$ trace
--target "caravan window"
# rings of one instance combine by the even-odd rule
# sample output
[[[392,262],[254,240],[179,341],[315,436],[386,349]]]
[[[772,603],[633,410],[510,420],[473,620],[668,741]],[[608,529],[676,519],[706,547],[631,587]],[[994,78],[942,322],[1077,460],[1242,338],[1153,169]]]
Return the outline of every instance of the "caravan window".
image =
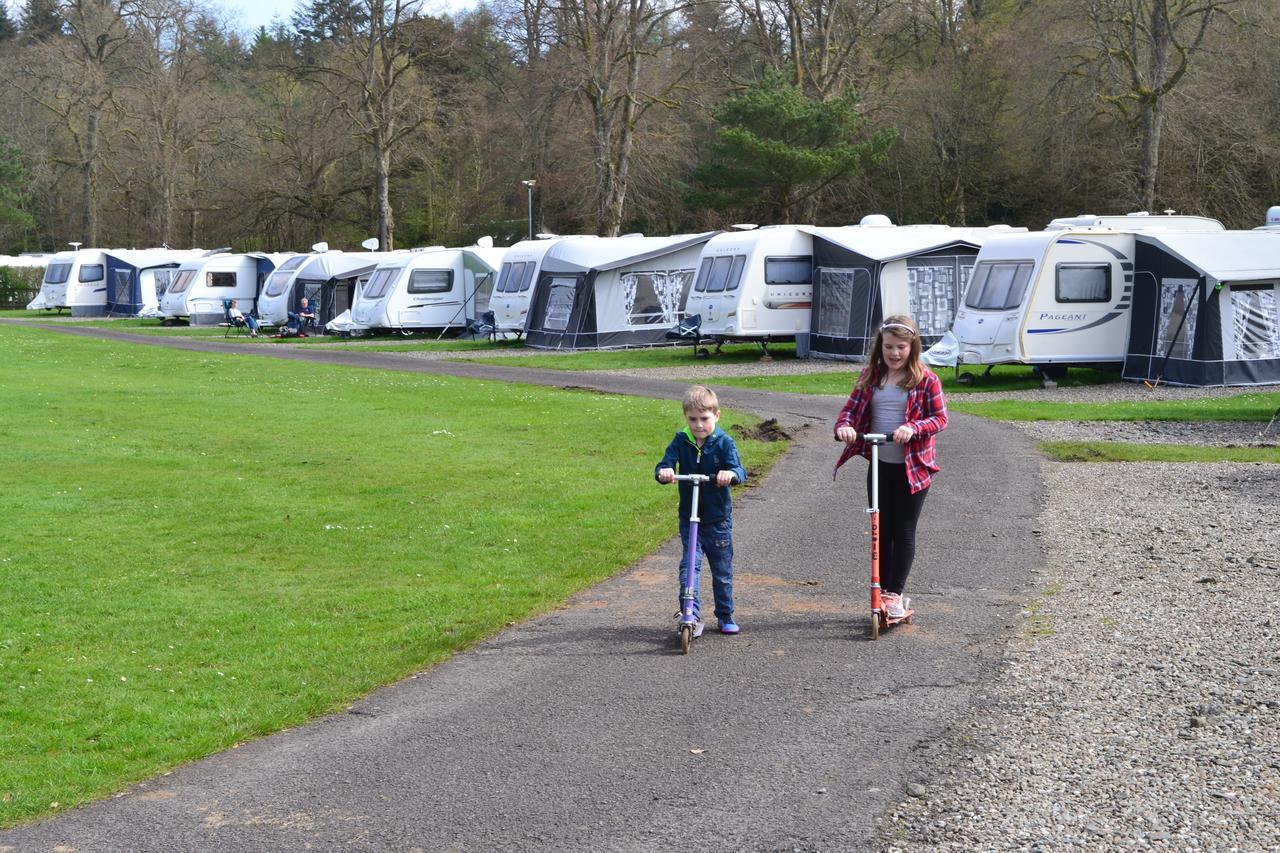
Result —
[[[451,291],[453,284],[453,270],[434,270],[422,269],[412,271],[408,286],[408,292],[417,294],[426,293],[438,293]]]
[[[812,284],[812,258],[808,256],[765,258],[765,284],[773,285]]]
[[[713,258],[706,258],[703,261],[698,272],[694,288],[695,292],[705,292],[710,270],[713,264]]]
[[[1269,283],[1256,285],[1232,285],[1229,292],[1232,315],[1232,342],[1237,359],[1245,360],[1275,359],[1280,356],[1280,314],[1275,286]]]
[[[982,310],[1008,310],[1021,305],[1034,264],[1030,262],[984,262],[976,266],[967,294],[965,303],[967,307]]]
[[[287,259],[268,277],[264,295],[273,297],[281,295],[284,291],[295,270],[313,256],[307,255],[301,255]]]
[[[536,272],[537,265],[535,261],[526,262],[526,269],[518,292],[524,292],[529,290]]]
[[[721,256],[713,259],[710,274],[706,286],[706,292],[718,293],[725,290],[729,272],[733,262],[733,256]]]
[[[544,328],[553,331],[564,331],[567,327],[571,315],[578,279],[574,277],[555,277],[550,280],[548,291],[548,298],[544,321]]]
[[[1055,296],[1057,302],[1109,302],[1111,298],[1110,263],[1102,264],[1062,264],[1055,269],[1057,274]]]
[[[733,263],[729,273],[726,291],[732,291],[737,289],[741,282],[742,273],[745,266],[746,259],[746,255],[739,255],[734,257]]]
[[[209,272],[207,275],[207,286],[213,288],[234,288],[237,283],[237,275],[233,272]]]
[[[183,270],[178,273],[174,282],[167,292],[176,294],[185,292],[190,285],[196,273],[196,270]]]
[[[518,291],[525,264],[521,263],[502,263],[499,279],[495,289],[499,293],[513,292]]]
[[[398,277],[403,268],[386,268],[376,270],[370,278],[365,288],[361,294],[361,298],[380,299],[385,295],[391,282]]]
[[[59,263],[48,266],[43,282],[51,284],[58,284],[65,283],[68,279],[71,267],[71,263]]]
[[[103,281],[104,277],[104,265],[100,264],[94,264],[90,265],[82,265],[79,271],[78,281],[83,283]]]
[[[155,290],[157,297],[161,297],[166,293],[174,275],[174,270],[170,269],[159,269],[154,272],[153,278]]]

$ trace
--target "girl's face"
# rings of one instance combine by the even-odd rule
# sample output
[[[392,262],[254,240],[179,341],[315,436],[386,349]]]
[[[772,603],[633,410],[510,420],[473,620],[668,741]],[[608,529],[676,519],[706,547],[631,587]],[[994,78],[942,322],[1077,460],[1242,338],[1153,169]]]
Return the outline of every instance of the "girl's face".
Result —
[[[905,368],[911,351],[911,340],[902,338],[891,332],[887,332],[882,339],[882,356],[888,368],[894,371]]]

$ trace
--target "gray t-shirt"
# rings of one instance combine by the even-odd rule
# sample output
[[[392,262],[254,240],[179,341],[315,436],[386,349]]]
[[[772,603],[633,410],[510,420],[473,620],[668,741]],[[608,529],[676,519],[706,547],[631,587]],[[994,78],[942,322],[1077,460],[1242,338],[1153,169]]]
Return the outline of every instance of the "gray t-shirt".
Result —
[[[891,436],[897,428],[904,424],[907,399],[907,391],[892,383],[886,383],[885,387],[873,389],[871,403],[871,432]],[[890,441],[879,449],[879,457],[881,461],[892,463],[905,463],[905,455],[902,445]]]

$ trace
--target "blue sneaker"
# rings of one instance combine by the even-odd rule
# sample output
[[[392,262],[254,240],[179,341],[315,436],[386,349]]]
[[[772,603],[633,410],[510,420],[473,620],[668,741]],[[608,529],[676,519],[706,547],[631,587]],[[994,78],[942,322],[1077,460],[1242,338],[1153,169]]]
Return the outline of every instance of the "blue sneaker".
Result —
[[[726,620],[728,621],[722,620],[720,623],[719,629],[722,634],[731,635],[737,635],[740,631],[739,627],[732,619]]]

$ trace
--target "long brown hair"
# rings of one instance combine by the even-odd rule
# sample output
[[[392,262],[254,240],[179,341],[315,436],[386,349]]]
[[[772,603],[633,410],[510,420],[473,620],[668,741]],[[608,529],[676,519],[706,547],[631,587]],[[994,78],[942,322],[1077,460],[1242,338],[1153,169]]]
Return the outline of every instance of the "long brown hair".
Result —
[[[864,370],[857,383],[858,387],[866,388],[874,384],[879,385],[887,375],[888,369],[883,356],[883,342],[886,334],[891,335],[901,340],[909,340],[910,348],[906,363],[906,376],[900,385],[905,391],[914,388],[924,379],[924,369],[920,360],[921,350],[918,326],[909,315],[897,314],[886,317],[878,329],[868,356],[868,369]]]

